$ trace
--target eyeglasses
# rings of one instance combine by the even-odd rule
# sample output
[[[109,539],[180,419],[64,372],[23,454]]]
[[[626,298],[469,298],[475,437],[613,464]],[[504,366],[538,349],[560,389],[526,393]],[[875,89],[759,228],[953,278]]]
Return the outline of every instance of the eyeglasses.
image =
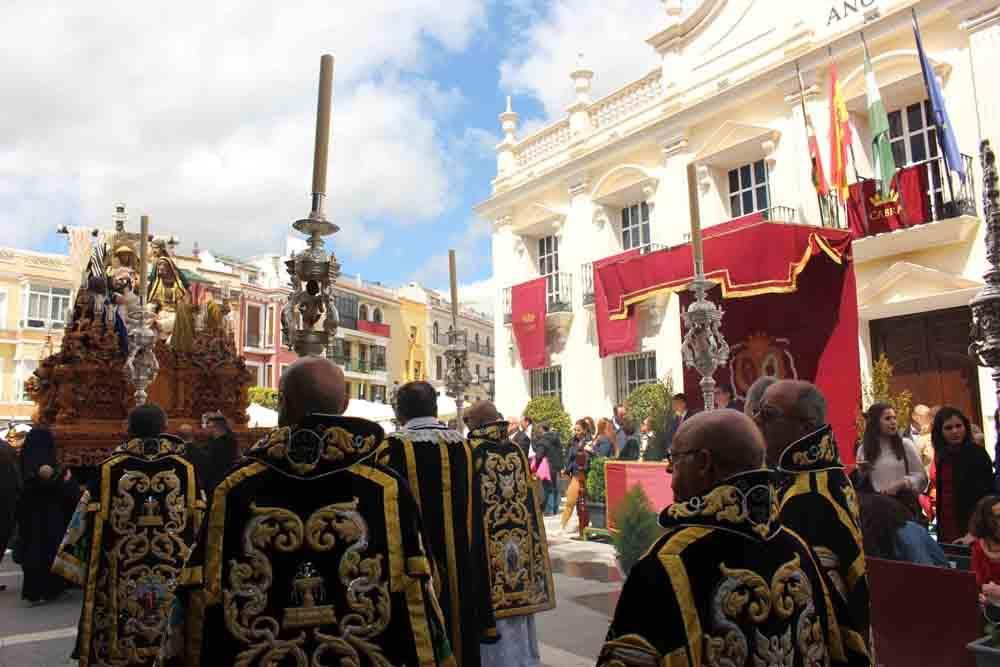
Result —
[[[692,455],[705,450],[705,448],[699,448],[681,452],[673,452],[670,450],[667,451],[665,457],[668,465],[672,465],[675,461],[675,459],[688,455]]]

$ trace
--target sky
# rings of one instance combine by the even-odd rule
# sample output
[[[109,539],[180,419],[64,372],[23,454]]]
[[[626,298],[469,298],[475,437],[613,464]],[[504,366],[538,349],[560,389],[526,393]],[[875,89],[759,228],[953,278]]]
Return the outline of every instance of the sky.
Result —
[[[335,56],[328,215],[342,230],[327,240],[347,274],[392,285],[415,281],[440,290],[447,286],[447,248],[457,249],[463,300],[490,307],[490,222],[476,219],[471,207],[488,197],[496,169],[495,146],[501,135],[497,118],[509,94],[521,119],[520,137],[562,116],[573,95],[570,76],[580,52],[594,73],[595,98],[647,73],[655,64],[655,53],[643,40],[666,23],[661,0],[448,0],[377,0],[366,2],[259,3],[248,0],[90,3],[7,0],[0,25],[0,245],[65,253],[66,238],[53,233],[58,224],[109,227],[115,202],[125,202],[134,228],[141,213],[150,215],[153,233],[177,235],[186,254],[196,240],[200,247],[239,257],[282,251],[291,222],[308,215],[319,57],[326,52]]]

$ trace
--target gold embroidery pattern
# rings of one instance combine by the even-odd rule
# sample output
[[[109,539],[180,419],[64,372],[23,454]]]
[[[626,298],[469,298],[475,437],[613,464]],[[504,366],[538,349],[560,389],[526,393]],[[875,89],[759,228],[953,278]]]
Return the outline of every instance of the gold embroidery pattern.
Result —
[[[719,565],[723,577],[712,600],[711,613],[714,633],[705,636],[705,662],[710,667],[722,667],[749,664],[751,643],[748,637],[749,629],[753,631],[753,666],[758,667],[792,667],[797,652],[806,667],[828,667],[829,661],[824,633],[814,605],[812,588],[797,555],[775,571],[770,583],[753,571],[728,567],[723,563]],[[778,625],[778,633],[766,635],[760,631],[766,623],[772,630]]]
[[[328,505],[317,510],[303,522],[296,514],[284,508],[251,506],[252,517],[244,529],[242,557],[230,560],[229,585],[223,593],[224,617],[228,631],[246,647],[238,656],[236,664],[270,666],[289,660],[298,665],[342,664],[349,665],[371,664],[381,667],[392,666],[375,641],[387,628],[391,619],[391,603],[388,578],[383,571],[382,556],[364,557],[369,544],[369,527],[357,509],[359,501]],[[327,583],[314,564],[306,559],[308,553],[320,554],[343,548],[338,565],[338,584],[344,589],[348,612],[338,619],[334,604],[328,604]],[[295,554],[301,557],[290,590],[284,593],[274,590],[271,556],[277,554]],[[288,601],[280,616],[267,614],[268,602],[277,599]]]
[[[774,528],[773,520],[777,514],[778,505],[776,496],[768,484],[756,484],[746,489],[736,485],[724,484],[714,488],[705,496],[696,496],[685,502],[671,504],[667,510],[667,517],[680,522],[688,519],[707,518],[717,522],[735,525],[748,525],[760,538],[766,538],[771,535]]]
[[[149,662],[157,655],[180,578],[180,572],[190,553],[190,548],[183,536],[190,537],[188,505],[182,481],[173,468],[150,475],[134,470],[125,470],[118,481],[107,519],[111,541],[104,553],[107,567],[100,567],[93,599],[93,642],[90,648],[97,663],[117,666]]]
[[[274,430],[254,447],[255,451],[262,451],[269,460],[287,462],[295,473],[305,475],[314,471],[324,462],[333,464],[344,462],[350,457],[363,457],[373,452],[379,443],[379,438],[374,434],[365,435],[353,433],[346,429],[338,426],[333,426],[319,433],[306,430],[293,431],[288,427],[282,427]],[[292,449],[291,441],[295,438],[309,438],[316,437],[316,442],[311,444],[315,449],[315,456],[303,461],[291,455]]]
[[[838,461],[838,453],[831,434],[828,433],[822,437],[818,443],[813,443],[804,451],[792,452],[792,462],[796,465],[802,467],[813,466],[819,464],[836,464]]]
[[[544,540],[537,526],[538,508],[533,513],[528,506],[531,498],[528,472],[523,454],[518,451],[506,453],[487,451],[481,471],[481,487],[484,506],[484,522],[491,579],[493,605],[497,617],[550,608],[555,604],[551,593],[550,572]]]
[[[662,667],[663,656],[653,645],[640,635],[636,634],[629,634],[607,642],[603,646],[597,663],[598,667]]]
[[[185,443],[166,437],[147,439],[136,438],[130,440],[118,447],[116,454],[126,454],[150,461],[170,455],[183,455],[185,451]]]

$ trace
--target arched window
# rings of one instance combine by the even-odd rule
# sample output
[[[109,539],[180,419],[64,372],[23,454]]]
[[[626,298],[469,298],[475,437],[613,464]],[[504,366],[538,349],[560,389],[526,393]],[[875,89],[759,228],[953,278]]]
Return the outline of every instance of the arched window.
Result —
[[[480,348],[480,337],[479,333],[475,333],[475,349],[478,351]]]
[[[362,303],[359,307],[359,320],[363,320],[368,321],[368,306]]]
[[[381,324],[383,320],[382,319],[382,313],[380,308],[376,307],[373,310],[372,318],[373,317],[373,322]]]
[[[439,326],[438,322],[434,322],[432,329],[433,342],[436,344],[440,344]]]

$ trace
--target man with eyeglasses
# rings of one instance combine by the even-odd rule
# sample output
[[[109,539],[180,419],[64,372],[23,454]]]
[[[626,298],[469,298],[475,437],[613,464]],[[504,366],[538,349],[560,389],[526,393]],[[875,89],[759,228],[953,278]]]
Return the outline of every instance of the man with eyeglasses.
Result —
[[[735,410],[718,410],[692,416],[678,429],[668,463],[675,502],[660,514],[660,523],[667,531],[628,573],[597,667],[642,667],[656,665],[828,665],[829,605],[819,568],[806,544],[781,526],[776,513],[772,472],[763,468],[765,443],[751,419]]]
[[[767,447],[767,464],[779,474],[779,513],[782,524],[800,537],[812,548],[818,559],[833,600],[836,623],[832,625],[831,656],[835,664],[871,665],[869,645],[869,595],[857,497],[841,463],[831,427],[826,422],[826,400],[815,385],[801,381],[783,380],[771,384],[764,393],[754,413],[754,419],[764,435]]]

